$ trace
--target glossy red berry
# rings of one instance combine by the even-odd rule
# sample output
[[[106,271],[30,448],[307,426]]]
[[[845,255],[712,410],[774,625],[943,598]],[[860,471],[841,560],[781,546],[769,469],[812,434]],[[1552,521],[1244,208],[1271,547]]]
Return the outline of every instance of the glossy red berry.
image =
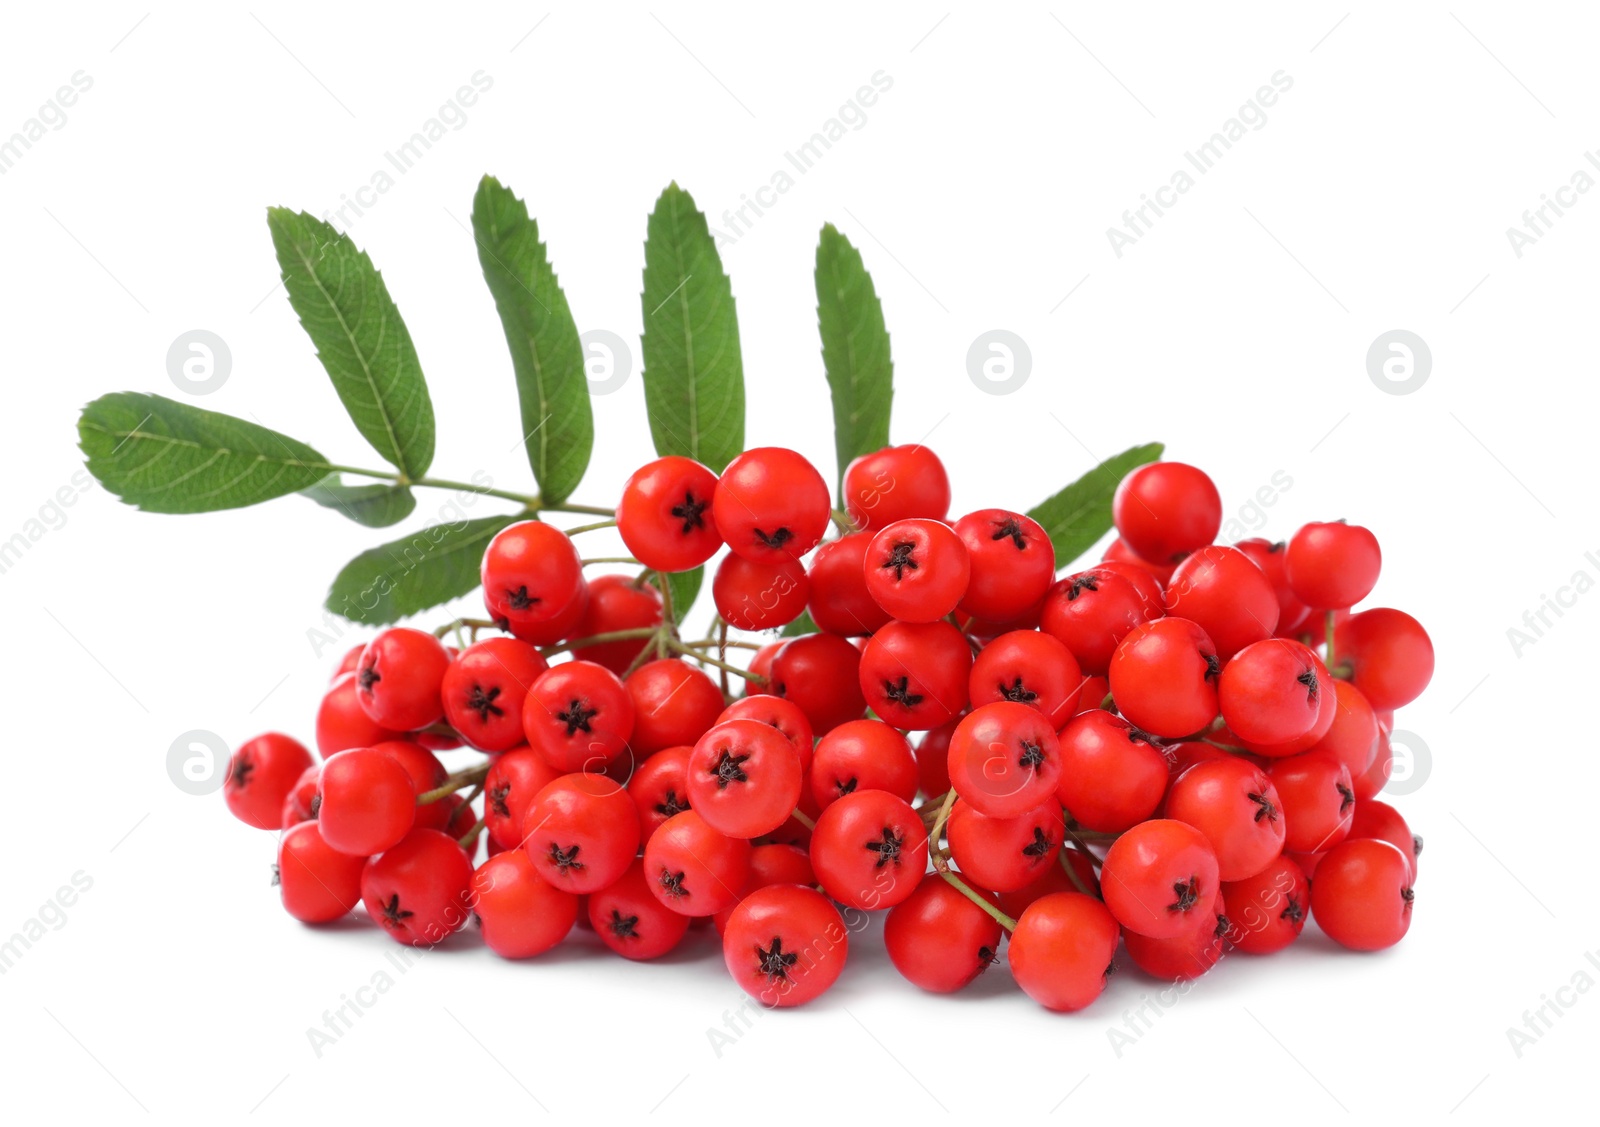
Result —
[[[569,614],[574,603],[583,598],[584,582],[579,554],[569,537],[551,525],[538,521],[523,521],[511,525],[496,534],[485,551],[481,567],[481,580],[486,608],[491,619],[504,622],[520,637]]]
[[[1239,541],[1235,546],[1262,570],[1273,590],[1279,609],[1276,635],[1283,637],[1294,637],[1299,629],[1304,627],[1313,613],[1293,592],[1288,583],[1285,564],[1287,545],[1283,542],[1274,542],[1259,537]]]
[[[1130,931],[1124,931],[1124,941],[1129,958],[1146,974],[1163,981],[1184,982],[1198,978],[1213,967],[1223,956],[1231,929],[1231,923],[1225,912],[1223,895],[1219,892],[1214,895],[1209,912],[1191,929],[1175,937],[1156,939]]]
[[[1139,824],[1118,837],[1108,850],[1101,868],[1101,888],[1108,910],[1124,928],[1152,938],[1169,938],[1209,922],[1211,905],[1219,884],[1217,857],[1204,835],[1188,824],[1169,819],[1155,819]]]
[[[1345,764],[1354,780],[1370,769],[1377,752],[1379,726],[1376,713],[1359,689],[1347,681],[1333,680],[1334,717],[1327,730],[1309,750],[1327,752]]]
[[[660,957],[677,947],[688,931],[691,918],[666,906],[657,898],[643,860],[635,860],[622,877],[607,888],[592,894],[587,899],[587,914],[590,924],[603,943],[613,951],[631,960],[642,961]]]
[[[1177,563],[1181,562],[1181,558],[1162,563],[1152,562],[1139,555],[1129,546],[1125,540],[1119,537],[1108,546],[1102,558],[1102,562],[1117,562],[1141,569],[1163,586],[1169,581]]]
[[[405,838],[415,824],[417,794],[412,777],[398,760],[375,749],[350,749],[330,757],[323,765],[315,801],[318,821],[327,844],[341,852],[365,857],[387,850]]]
[[[307,820],[289,829],[280,840],[275,875],[285,910],[295,919],[312,924],[331,922],[348,914],[361,899],[361,878],[367,859],[337,851],[326,843],[316,822]]]
[[[828,486],[816,469],[800,454],[787,448],[766,447],[747,450],[732,460],[722,474],[715,489],[712,510],[718,531],[733,552],[753,562],[771,565],[784,559],[797,560],[817,546],[830,521],[831,505]]]
[[[926,872],[928,855],[927,832],[918,814],[905,799],[881,790],[862,790],[843,796],[826,808],[817,820],[810,847],[810,859],[818,881],[831,898],[848,907],[871,911],[895,906],[913,893]]]
[[[1196,467],[1176,462],[1157,462],[1137,468],[1122,480],[1113,498],[1113,519],[1121,538],[1138,556],[1156,563],[1176,562],[1185,555],[1212,543],[1221,527],[1222,511],[1220,495],[1210,477]]]
[[[1038,878],[1022,889],[999,894],[999,905],[1006,915],[1017,918],[1036,900],[1056,892],[1069,891],[1085,892],[1098,898],[1099,886],[1093,864],[1086,855],[1075,848],[1064,848],[1059,857],[1058,863],[1042,871]]]
[[[818,633],[788,640],[772,659],[766,691],[795,703],[804,712],[816,733],[825,733],[840,724],[861,716],[866,707],[861,685],[863,653],[845,639],[834,635]]]
[[[779,628],[794,620],[805,610],[810,593],[810,584],[803,566],[796,560],[780,555],[769,561],[756,561],[731,553],[722,559],[713,575],[712,586],[713,599],[722,618],[735,628],[748,631],[759,631]]]
[[[462,927],[470,916],[473,867],[464,850],[451,838],[437,830],[417,828],[408,833],[402,841],[367,862],[360,880],[361,897],[368,915],[398,942],[418,946],[437,944]]]
[[[1219,879],[1226,882],[1243,880],[1258,873],[1278,857],[1283,851],[1287,821],[1278,793],[1267,773],[1239,758],[1223,758],[1197,764],[1178,777],[1166,799],[1165,816],[1189,824],[1203,833],[1217,855]]]
[[[1050,538],[1041,526],[1029,516],[1001,509],[983,509],[968,514],[955,523],[954,530],[966,548],[969,559],[969,579],[959,607],[962,613],[981,620],[1005,622],[1023,615],[1040,602],[1055,580],[1055,552]]]
[[[572,637],[582,638],[617,632],[652,628],[660,625],[663,618],[663,599],[657,588],[649,583],[640,583],[633,576],[610,574],[596,577],[586,583],[587,599],[585,613],[571,632]],[[648,639],[638,638],[606,642],[575,648],[572,653],[575,659],[601,665],[619,676],[629,668],[648,643]]]
[[[715,682],[703,672],[681,660],[669,658],[646,663],[629,675],[624,683],[633,706],[634,718],[631,740],[632,749],[639,757],[647,757],[665,748],[694,743],[717,719],[723,707],[723,697]]]
[[[777,884],[815,885],[817,881],[810,861],[808,849],[789,844],[769,843],[756,845],[751,850],[748,875],[740,895],[740,900],[758,889]],[[736,904],[718,912],[713,919],[720,935],[725,931],[727,922]]]
[[[691,807],[717,832],[739,838],[755,838],[778,828],[787,820],[799,799],[803,780],[799,756],[787,737],[777,729],[755,720],[731,720],[712,727],[696,744],[687,764],[687,787]]]
[[[1284,848],[1294,853],[1318,853],[1330,850],[1347,836],[1356,803],[1356,795],[1347,767],[1328,753],[1309,752],[1272,762],[1266,770],[1280,796],[1286,827]]]
[[[886,791],[908,802],[916,793],[918,776],[915,758],[908,741],[899,731],[878,719],[858,719],[840,725],[818,740],[809,774],[810,792],[820,809],[825,809],[838,799],[861,790]]]
[[[1411,922],[1414,897],[1407,858],[1395,845],[1374,839],[1356,839],[1337,845],[1319,863],[1312,886],[1312,914],[1323,931],[1341,945],[1355,950],[1370,951],[1392,946],[1405,936]]]
[[[718,478],[708,467],[682,456],[666,456],[646,464],[632,474],[626,482],[616,512],[617,528],[630,553],[645,566],[663,572],[687,571],[708,561],[723,544],[711,509]]]
[[[736,983],[765,1007],[798,1006],[821,995],[836,981],[848,957],[849,936],[839,912],[824,896],[810,889],[795,885],[773,885],[748,894],[731,913],[723,937],[724,959]]]
[[[951,491],[947,472],[941,460],[928,448],[919,444],[887,448],[855,458],[845,469],[842,492],[848,514],[858,527],[864,530],[880,529],[898,520],[922,518],[944,521],[950,505]]]
[[[866,588],[885,611],[903,622],[930,623],[952,613],[966,592],[970,567],[966,546],[952,529],[940,521],[925,519],[899,520],[877,531],[863,559]]]
[[[1238,950],[1250,954],[1270,954],[1282,949],[1298,938],[1310,913],[1311,903],[1310,883],[1299,865],[1288,856],[1280,856],[1253,876],[1223,885],[1225,912],[1231,924],[1228,939]]]
[[[524,742],[522,719],[522,705],[532,684],[548,665],[534,646],[514,638],[487,638],[466,648],[444,673],[441,690],[446,721],[475,748],[487,751],[505,751]]]
[[[1151,604],[1130,581],[1120,574],[1096,567],[1068,577],[1054,584],[1047,592],[1040,616],[1040,630],[1064,643],[1073,654],[1085,674],[1104,675],[1119,644],[1139,625],[1162,614],[1161,603]]]
[[[810,720],[802,709],[792,701],[768,693],[739,699],[725,708],[713,720],[718,724],[737,719],[757,721],[775,729],[787,739],[794,748],[800,762],[803,775],[810,771],[815,740]]]
[[[711,916],[737,903],[748,879],[752,848],[746,839],[724,835],[710,826],[696,810],[688,810],[672,817],[651,836],[644,849],[643,871],[651,894],[665,907],[683,916]]]
[[[536,797],[525,815],[521,844],[534,863],[536,873],[552,886],[577,894],[591,893],[606,887],[620,877],[637,852],[640,832],[636,806],[626,791],[611,779],[596,775],[567,774],[547,785]]]
[[[282,826],[285,801],[313,762],[310,752],[299,742],[284,734],[269,732],[247,741],[234,752],[229,761],[223,789],[226,802],[231,813],[245,823],[259,829],[278,829]]]
[[[395,760],[406,770],[418,799],[444,784],[449,774],[433,752],[410,740],[392,740],[373,745],[373,749]],[[449,805],[440,801],[416,805],[415,826],[444,830],[452,811]]]
[[[855,532],[820,545],[812,559],[808,575],[810,587],[807,609],[819,630],[844,636],[869,635],[889,622],[891,617],[873,597],[866,584],[865,559],[874,535],[869,532]]]
[[[1373,838],[1394,844],[1407,857],[1410,879],[1414,884],[1417,874],[1417,867],[1423,842],[1420,836],[1413,834],[1407,822],[1393,806],[1376,799],[1359,800],[1353,811],[1348,839]]]
[[[1218,713],[1218,682],[1222,672],[1214,644],[1198,625],[1188,620],[1168,617],[1147,623],[1130,632],[1118,647],[1109,667],[1109,685],[1119,711],[1135,726],[1162,738],[1179,739],[1205,729]]]
[[[1434,667],[1434,649],[1428,634],[1416,619],[1401,611],[1388,608],[1376,608],[1353,615],[1335,628],[1335,662],[1350,666],[1350,679],[1377,711],[1392,710],[1411,702],[1425,689],[1431,679]]]
[[[1387,786],[1393,772],[1393,750],[1388,730],[1380,722],[1378,737],[1373,760],[1366,771],[1352,779],[1353,790],[1358,801],[1362,801],[1375,797]]]
[[[948,769],[948,750],[950,740],[960,721],[959,717],[925,733],[914,749],[918,779],[918,792],[925,798],[934,798],[944,795],[950,788]]]
[[[1178,564],[1165,591],[1165,612],[1197,623],[1213,641],[1219,656],[1225,660],[1252,643],[1272,637],[1278,625],[1279,601],[1264,571],[1248,556],[1237,548],[1214,545],[1198,549]]]
[[[1298,530],[1288,543],[1285,562],[1287,580],[1296,597],[1311,608],[1324,610],[1350,607],[1366,597],[1376,584],[1381,567],[1381,552],[1377,539],[1367,528],[1340,522],[1310,523]]]
[[[983,814],[966,802],[957,802],[952,809],[947,825],[950,854],[963,874],[979,887],[995,893],[1011,892],[1027,887],[1049,869],[1057,866],[1065,828],[1060,806],[1053,799],[1039,807],[1014,818],[994,818]]]
[[[1272,745],[1288,743],[1309,733],[1318,723],[1324,693],[1332,691],[1327,683],[1330,679],[1315,654],[1299,642],[1274,638],[1253,644],[1238,653],[1223,669],[1218,687],[1218,701],[1223,718],[1234,733],[1253,744]]]
[[[1018,920],[1008,946],[1008,961],[1018,985],[1036,1002],[1054,1012],[1071,1012],[1084,1008],[1101,994],[1114,969],[1114,957],[1120,933],[1116,920],[1102,903],[1078,892],[1058,892],[1033,901]]]
[[[1119,833],[1152,816],[1160,804],[1169,782],[1169,765],[1166,755],[1152,736],[1107,711],[1092,709],[1076,715],[1063,728],[1058,736],[1062,766],[1055,798],[1082,827],[1096,832]]]
[[[1056,734],[1044,714],[1024,704],[1000,702],[977,707],[960,722],[951,739],[947,762],[952,786],[960,798],[982,813],[998,818],[1019,817],[1053,798],[1063,766]]]
[[[486,945],[500,957],[512,959],[531,957],[554,948],[568,935],[577,917],[579,897],[570,892],[555,888],[539,877],[532,859],[520,849],[510,849],[489,858],[474,872],[471,883],[471,902]]]
[[[525,815],[538,794],[561,774],[539,754],[527,746],[521,746],[497,756],[489,768],[484,784],[484,815],[486,832],[500,849],[512,849],[521,844]]]
[[[613,672],[597,664],[573,660],[553,667],[536,680],[524,704],[523,721],[528,744],[560,772],[601,771],[626,751],[634,723],[634,706],[628,691]]]
[[[588,588],[580,576],[576,595],[550,619],[532,623],[519,619],[500,618],[495,620],[517,638],[536,646],[550,646],[568,640],[583,637],[579,632],[584,617],[588,610]]]
[[[304,770],[285,798],[282,810],[281,827],[286,829],[314,818],[316,811],[314,804],[321,770],[321,763],[314,763]]]
[[[884,925],[884,946],[898,973],[920,988],[934,993],[951,993],[966,987],[995,961],[1003,933],[1000,923],[940,875],[932,872],[924,877],[912,894],[888,912]],[[992,892],[975,892],[994,903]]]
[[[974,707],[1002,700],[1025,704],[1040,710],[1055,728],[1061,728],[1075,712],[1084,679],[1076,660],[1067,646],[1049,634],[1028,630],[1017,630],[1003,634],[990,641],[975,658],[969,674],[969,698]]]
[[[374,722],[392,730],[410,732],[435,723],[443,717],[441,691],[443,677],[452,660],[442,643],[430,634],[408,628],[396,627],[382,631],[369,642],[363,652],[356,675],[357,697],[360,706]]]
[[[891,622],[869,639],[859,661],[860,692],[875,713],[897,729],[926,730],[940,726],[958,715],[968,705],[968,681],[973,655],[966,637],[947,621],[924,623]]]
[[[640,820],[640,841],[647,842],[653,833],[670,818],[690,808],[687,786],[688,759],[693,749],[691,744],[661,750],[642,762],[627,783],[627,790],[637,806]]]
[[[399,737],[402,733],[384,727],[371,719],[360,705],[355,671],[338,678],[323,697],[316,717],[315,734],[318,753],[325,759],[340,751],[362,747]]]

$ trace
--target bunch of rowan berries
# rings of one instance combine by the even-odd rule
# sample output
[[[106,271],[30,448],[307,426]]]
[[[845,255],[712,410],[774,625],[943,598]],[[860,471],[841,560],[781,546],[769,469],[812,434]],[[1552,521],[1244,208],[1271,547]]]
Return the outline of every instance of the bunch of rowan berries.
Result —
[[[1309,919],[1345,947],[1370,951],[1395,944],[1409,928],[1420,840],[1379,794],[1389,777],[1394,710],[1418,697],[1433,674],[1432,644],[1418,621],[1396,609],[1353,610],[1378,581],[1380,545],[1368,529],[1342,522],[1307,524],[1285,543],[1218,544],[1221,500],[1209,476],[1184,463],[1148,463],[1122,480],[1111,507],[1118,537],[1099,564],[1059,579],[1051,537],[1025,513],[985,508],[948,522],[949,477],[931,450],[911,445],[856,458],[843,477],[847,512],[834,513],[825,480],[800,454],[779,447],[747,450],[718,474],[683,456],[653,460],[628,479],[614,521],[641,574],[588,577],[571,534],[532,519],[500,531],[481,562],[487,620],[469,620],[471,644],[447,646],[450,630],[386,629],[345,656],[315,718],[320,763],[297,741],[275,732],[252,739],[233,755],[225,788],[229,808],[251,826],[281,831],[276,872],[285,909],[305,923],[326,923],[356,909],[404,944],[438,944],[473,923],[488,948],[509,959],[539,955],[582,926],[624,958],[658,958],[707,923],[721,934],[726,965],[740,986],[768,1006],[798,1005],[824,992],[844,969],[852,936],[879,910],[890,961],[910,982],[934,992],[962,989],[1003,952],[1021,989],[1050,1010],[1079,1010],[1102,992],[1121,944],[1140,971],[1167,981],[1200,976],[1230,950],[1266,955],[1294,942]],[[726,546],[711,583],[718,617],[707,639],[682,640],[667,578],[705,565]],[[728,633],[777,631],[807,612],[817,630],[761,644]],[[436,753],[462,747],[480,753],[472,765],[449,774]]]

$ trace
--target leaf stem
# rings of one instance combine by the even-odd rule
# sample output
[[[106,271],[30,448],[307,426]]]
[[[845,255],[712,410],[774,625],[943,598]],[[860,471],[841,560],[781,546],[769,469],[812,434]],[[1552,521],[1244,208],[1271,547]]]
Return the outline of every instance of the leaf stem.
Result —
[[[848,513],[839,509],[832,509],[831,514],[831,519],[843,535],[852,534],[860,530]]]
[[[659,627],[640,627],[606,632],[564,642],[539,649],[541,656],[548,657],[575,649],[611,642],[626,641],[653,638],[658,631]]]
[[[981,908],[1009,934],[1015,930],[1017,921],[1003,912],[994,904],[968,887],[960,878],[959,873],[946,869],[939,869],[939,874],[959,892]]]
[[[330,464],[329,471],[385,480],[409,486],[444,489],[498,498],[520,503],[529,510],[560,512],[615,518],[615,509],[564,502],[558,504],[545,504],[539,494],[525,494],[476,484],[426,476],[412,480],[401,473]]]
[[[693,647],[669,637],[666,641],[667,648],[671,651],[699,662],[710,665],[764,686],[767,682],[767,678],[744,669],[723,660],[698,651]]]
[[[451,774],[441,786],[420,794],[417,800],[418,805],[427,805],[441,800],[449,795],[467,787],[480,784],[485,780],[491,764],[485,763]]]
[[[564,530],[564,534],[571,537],[582,533],[616,527],[617,522],[614,518],[578,526],[573,528]]]

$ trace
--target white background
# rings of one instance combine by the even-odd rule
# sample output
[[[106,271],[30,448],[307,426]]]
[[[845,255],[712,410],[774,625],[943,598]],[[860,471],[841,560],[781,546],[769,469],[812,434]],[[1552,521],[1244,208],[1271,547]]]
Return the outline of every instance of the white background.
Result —
[[[1232,6],[1228,17],[1149,3],[1127,10],[809,4],[764,14],[756,5],[424,10],[318,5],[34,6],[8,11],[0,80],[0,137],[19,127],[80,69],[94,85],[0,180],[6,417],[0,538],[44,531],[3,575],[9,799],[0,827],[0,938],[22,929],[79,870],[94,884],[0,979],[0,1085],[12,1114],[302,1122],[308,1113],[419,1121],[912,1115],[1342,1119],[1348,1115],[1495,1121],[1589,1091],[1600,999],[1585,993],[1519,1058],[1506,1031],[1584,970],[1600,939],[1593,870],[1595,599],[1584,595],[1519,655],[1506,632],[1581,572],[1600,577],[1592,486],[1576,455],[1593,433],[1595,192],[1517,258],[1504,232],[1583,167],[1596,136],[1595,21],[1577,8],[1465,4]],[[386,538],[294,497],[253,510],[184,518],[137,514],[95,487],[29,526],[80,467],[73,418],[89,398],[126,387],[174,396],[164,357],[179,333],[204,327],[231,346],[231,377],[197,406],[253,416],[347,462],[378,464],[345,418],[276,281],[264,208],[332,209],[480,69],[493,89],[349,231],[382,268],[428,372],[441,430],[435,472],[529,488],[503,339],[465,225],[478,176],[492,171],[530,201],[580,326],[637,341],[644,216],[674,177],[717,223],[881,69],[893,89],[724,255],[742,319],[750,443],[796,445],[830,473],[832,449],[810,279],[818,227],[831,219],[864,250],[894,335],[896,441],[927,440],[953,468],[956,514],[985,504],[1025,508],[1111,453],[1151,439],[1212,471],[1232,516],[1275,538],[1308,519],[1350,518],[1378,531],[1387,565],[1374,599],[1420,616],[1439,649],[1433,688],[1398,721],[1426,749],[1397,804],[1427,841],[1411,936],[1388,954],[1350,955],[1315,933],[1278,958],[1229,958],[1118,1056],[1107,1035],[1154,985],[1130,968],[1087,1013],[1052,1017],[1016,991],[1002,965],[957,999],[924,997],[893,974],[874,932],[858,939],[844,978],[819,1004],[762,1018],[719,1058],[706,1035],[741,998],[704,937],[658,965],[627,965],[580,936],[548,959],[506,964],[465,936],[398,976],[377,929],[308,931],[283,916],[267,878],[275,841],[169,781],[168,745],[190,728],[238,740],[274,727],[305,737],[336,648],[315,652],[325,584],[349,556]],[[1120,259],[1105,234],[1280,69],[1293,89]],[[607,504],[649,447],[638,372],[596,405],[596,455],[578,500]],[[1364,358],[1379,333],[1420,333],[1434,358],[1427,385],[1403,397],[1374,386]],[[967,348],[995,327],[1027,340],[1033,371],[1018,392],[994,396],[968,378]],[[315,1055],[305,1032],[382,969],[398,981],[337,1044]],[[1247,504],[1278,470],[1293,479],[1265,510]],[[428,495],[407,527],[421,526],[448,497]]]

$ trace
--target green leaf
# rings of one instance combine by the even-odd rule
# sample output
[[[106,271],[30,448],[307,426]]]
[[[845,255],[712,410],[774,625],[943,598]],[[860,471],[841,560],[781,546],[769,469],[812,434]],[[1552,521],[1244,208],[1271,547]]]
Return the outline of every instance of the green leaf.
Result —
[[[517,381],[525,449],[544,502],[554,505],[567,499],[580,482],[588,465],[593,442],[593,420],[582,346],[570,309],[524,202],[490,175],[482,179],[473,205],[472,224],[483,273],[502,322]]]
[[[1053,542],[1058,569],[1065,566],[1086,551],[1112,527],[1111,502],[1117,486],[1128,473],[1139,466],[1159,459],[1165,448],[1159,442],[1132,448],[1112,457],[1031,510],[1027,514],[1042,526]]]
[[[328,224],[302,212],[270,208],[269,224],[288,297],[345,407],[362,436],[403,475],[413,479],[423,477],[432,461],[435,435],[433,408],[412,340],[384,282],[368,256]]]
[[[521,518],[515,515],[501,515],[428,527],[368,551],[352,559],[335,578],[325,604],[329,610],[350,620],[368,624],[387,624],[471,592],[479,585],[482,554],[495,534]]]
[[[643,282],[643,377],[652,436],[658,454],[689,456],[720,473],[744,446],[744,385],[736,312],[731,287],[703,214],[697,210],[690,195],[673,183],[661,194],[648,221]]]
[[[781,632],[781,637],[793,637],[820,632],[819,629],[811,617],[808,611],[803,611],[799,617],[785,626]]]
[[[315,485],[301,491],[302,495],[324,507],[337,510],[356,523],[375,528],[391,526],[410,515],[416,504],[415,496],[408,487],[383,483],[346,485],[338,474],[332,474]]]
[[[690,611],[703,583],[705,566],[701,565],[686,571],[665,573],[673,605],[675,622],[681,625]],[[652,583],[657,583],[653,577]]]
[[[122,392],[103,396],[84,407],[77,427],[90,472],[120,500],[151,512],[190,513],[245,507],[313,486],[334,468],[313,448],[261,425],[149,394]]]
[[[844,471],[852,459],[888,446],[893,373],[889,336],[885,327],[881,303],[858,250],[830,224],[823,226],[816,254],[815,281],[823,359],[832,397],[838,477],[841,488]]]

